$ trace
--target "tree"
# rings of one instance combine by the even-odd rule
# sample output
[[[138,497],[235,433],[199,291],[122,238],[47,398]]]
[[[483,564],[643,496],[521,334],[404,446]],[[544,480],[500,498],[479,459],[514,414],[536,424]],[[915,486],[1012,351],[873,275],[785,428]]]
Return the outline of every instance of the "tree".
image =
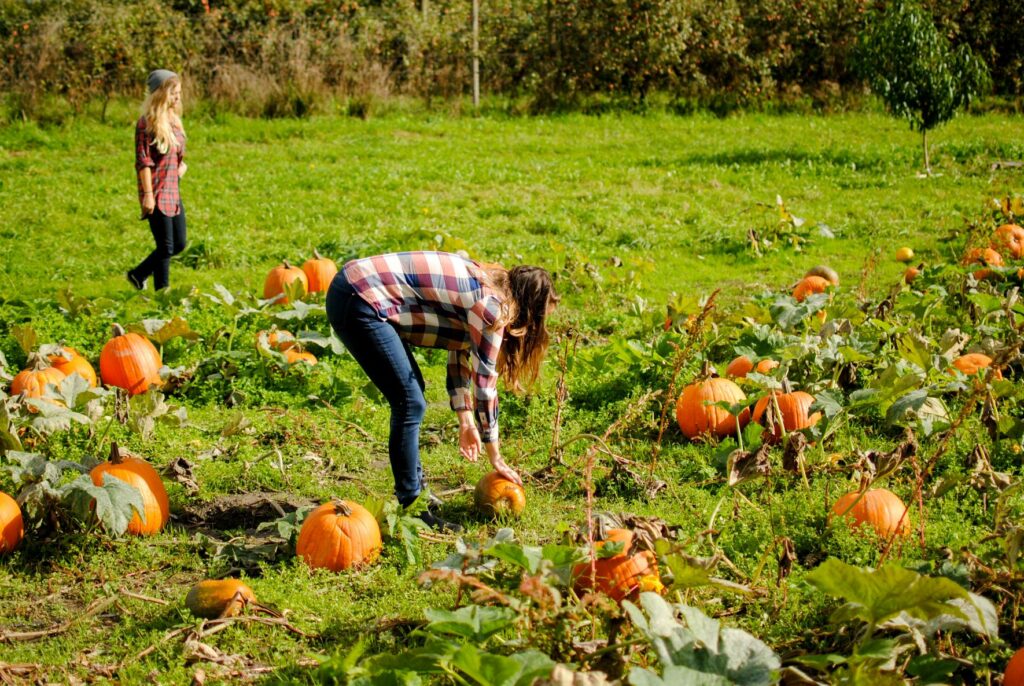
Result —
[[[990,79],[986,65],[964,44],[954,49],[947,38],[939,32],[928,13],[916,3],[901,1],[892,4],[871,23],[859,39],[855,57],[857,69],[867,81],[873,91],[882,98],[893,115],[908,120],[912,130],[921,131],[926,174],[931,172],[927,138],[928,131],[949,120],[963,107],[989,87]]]

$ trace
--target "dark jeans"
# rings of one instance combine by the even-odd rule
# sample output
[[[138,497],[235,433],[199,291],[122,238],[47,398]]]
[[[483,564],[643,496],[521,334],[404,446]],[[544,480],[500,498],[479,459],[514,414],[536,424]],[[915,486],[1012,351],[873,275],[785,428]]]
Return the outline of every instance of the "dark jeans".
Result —
[[[395,493],[401,505],[406,506],[416,499],[422,488],[422,470],[419,453],[419,431],[426,408],[423,377],[408,344],[400,338],[395,328],[388,321],[381,321],[372,307],[358,295],[340,271],[330,285],[326,298],[326,310],[331,326],[353,356],[387,400],[391,409],[390,433],[388,446],[391,466],[395,482]]]
[[[155,290],[166,288],[169,284],[169,269],[171,257],[182,252],[187,245],[185,211],[181,204],[179,214],[172,217],[163,214],[160,210],[155,208],[148,218],[156,248],[136,267],[130,272],[141,285],[152,274]]]

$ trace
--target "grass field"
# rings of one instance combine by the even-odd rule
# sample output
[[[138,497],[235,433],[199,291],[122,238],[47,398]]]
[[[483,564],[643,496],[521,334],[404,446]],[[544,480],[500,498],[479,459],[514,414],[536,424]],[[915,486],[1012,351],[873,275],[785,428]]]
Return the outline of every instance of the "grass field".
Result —
[[[218,283],[237,295],[261,294],[264,276],[282,257],[299,264],[316,249],[340,263],[354,256],[401,249],[465,250],[480,259],[540,264],[555,273],[564,298],[554,328],[581,334],[579,360],[566,368],[569,396],[557,420],[558,345],[553,345],[541,384],[527,397],[502,396],[502,438],[505,457],[525,475],[548,465],[556,423],[562,438],[603,433],[651,391],[665,389],[672,378],[672,352],[656,344],[669,302],[684,315],[698,312],[700,298],[722,289],[701,346],[717,364],[727,362],[744,316],[764,322],[755,294],[787,291],[808,268],[826,262],[842,277],[831,313],[874,331],[861,306],[881,300],[905,269],[891,255],[905,244],[928,264],[955,262],[988,202],[1022,191],[1020,169],[991,167],[995,161],[1024,159],[1021,119],[994,115],[958,119],[932,136],[935,178],[918,178],[921,141],[900,122],[878,115],[701,117],[639,116],[456,119],[424,114],[306,120],[187,119],[189,173],[182,182],[191,247],[172,264],[170,294],[133,293],[123,274],[152,248],[147,225],[138,217],[132,166],[132,112],[122,107],[107,125],[83,119],[58,130],[19,124],[0,129],[0,350],[12,375],[27,362],[18,340],[65,341],[96,361],[112,323],[184,317],[197,337],[172,339],[163,346],[164,362],[192,377],[166,401],[188,412],[185,426],[158,420],[151,431],[115,421],[109,409],[93,422],[26,438],[24,448],[54,460],[104,459],[112,438],[162,468],[183,457],[190,464],[194,488],[166,476],[175,520],[162,534],[142,539],[111,538],[94,527],[39,528],[0,562],[0,632],[55,631],[29,640],[0,640],[0,675],[46,682],[189,683],[200,669],[209,683],[249,678],[270,683],[315,682],[317,662],[366,639],[368,654],[395,652],[417,641],[407,633],[426,608],[453,608],[455,592],[417,584],[418,573],[454,550],[451,538],[422,542],[423,563],[408,564],[400,542],[388,542],[380,563],[355,573],[313,573],[286,549],[232,552],[209,541],[252,543],[257,523],[278,517],[256,493],[277,494],[285,510],[337,496],[361,500],[391,493],[386,451],[387,413],[350,357],[325,350],[316,368],[286,368],[254,351],[257,332],[274,324],[329,333],[318,310],[301,320],[274,320],[273,308],[243,313],[209,299]],[[715,574],[756,589],[752,595],[735,595],[713,585],[675,591],[681,599],[764,640],[788,663],[802,653],[848,652],[853,638],[828,624],[836,602],[806,582],[805,574],[828,556],[865,567],[879,563],[879,542],[828,525],[828,508],[840,493],[857,487],[849,472],[824,468],[864,450],[890,450],[903,431],[876,418],[842,424],[808,450],[808,462],[820,468],[809,482],[787,475],[728,486],[724,460],[736,443],[692,444],[671,424],[651,476],[668,484],[654,498],[613,470],[609,454],[597,454],[595,509],[661,518],[678,530],[689,555],[720,558]],[[485,473],[457,456],[455,417],[446,406],[443,357],[430,351],[421,354],[430,403],[423,433],[423,461],[432,490],[450,493],[443,512],[468,526],[467,539],[483,540],[498,528],[472,512],[472,494],[456,490]],[[915,537],[893,549],[888,560],[935,569],[965,548],[979,555],[995,547],[988,497],[965,483],[930,501],[923,548]],[[263,604],[276,608],[307,637],[267,623],[239,624],[192,642],[168,633],[196,623],[181,603],[190,586],[203,577],[239,568]],[[583,439],[567,447],[555,481],[528,480],[528,512],[509,524],[528,545],[559,541],[584,519],[587,482],[579,464],[590,443]],[[969,683],[999,672],[1024,635],[1013,603],[999,603],[1001,642],[960,636],[942,649],[973,665],[955,677]],[[658,435],[659,405],[654,400],[608,438],[613,450],[646,474]],[[940,451],[939,474],[958,475],[985,431],[974,416]],[[991,445],[992,465],[1020,483],[1020,438],[1009,432]],[[800,250],[776,245],[755,256],[746,237],[749,229],[800,241]],[[781,536],[796,546],[792,575],[776,584]],[[892,475],[888,487],[910,501],[914,474]],[[961,325],[979,338],[1003,336],[986,320]],[[1007,417],[1021,417],[1015,389],[1004,389]],[[1019,517],[1024,498],[1012,488],[1002,503]],[[701,360],[687,358],[678,381],[691,381]],[[780,220],[776,197],[804,223]],[[0,491],[16,492],[12,474],[0,470]],[[938,440],[921,440],[924,456],[938,451]],[[436,674],[429,683],[469,683]],[[954,417],[964,398],[947,401]],[[655,665],[643,651],[632,662]],[[809,326],[798,333],[815,346]],[[819,391],[829,384],[801,378]]]

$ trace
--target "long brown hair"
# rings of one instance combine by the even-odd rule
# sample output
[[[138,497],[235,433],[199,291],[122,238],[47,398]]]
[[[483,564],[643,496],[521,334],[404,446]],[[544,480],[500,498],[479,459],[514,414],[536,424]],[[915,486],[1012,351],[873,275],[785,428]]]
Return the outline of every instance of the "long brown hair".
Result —
[[[505,330],[497,361],[498,372],[509,387],[517,392],[536,381],[549,343],[546,319],[549,309],[558,303],[559,298],[555,292],[550,274],[544,268],[523,265],[507,270],[495,264],[484,264],[488,284],[504,296],[503,316],[494,326],[504,326]]]

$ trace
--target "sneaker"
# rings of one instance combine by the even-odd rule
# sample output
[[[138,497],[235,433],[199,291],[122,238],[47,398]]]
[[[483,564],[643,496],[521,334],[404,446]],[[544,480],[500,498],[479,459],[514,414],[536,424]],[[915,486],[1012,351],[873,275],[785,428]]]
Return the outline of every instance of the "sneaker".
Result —
[[[428,526],[436,531],[455,534],[463,532],[463,527],[456,523],[443,519],[437,514],[435,505],[431,504],[426,510],[419,514],[419,518]]]
[[[132,271],[130,270],[125,274],[130,284],[137,290],[142,290],[144,287],[144,283],[139,281]]]

